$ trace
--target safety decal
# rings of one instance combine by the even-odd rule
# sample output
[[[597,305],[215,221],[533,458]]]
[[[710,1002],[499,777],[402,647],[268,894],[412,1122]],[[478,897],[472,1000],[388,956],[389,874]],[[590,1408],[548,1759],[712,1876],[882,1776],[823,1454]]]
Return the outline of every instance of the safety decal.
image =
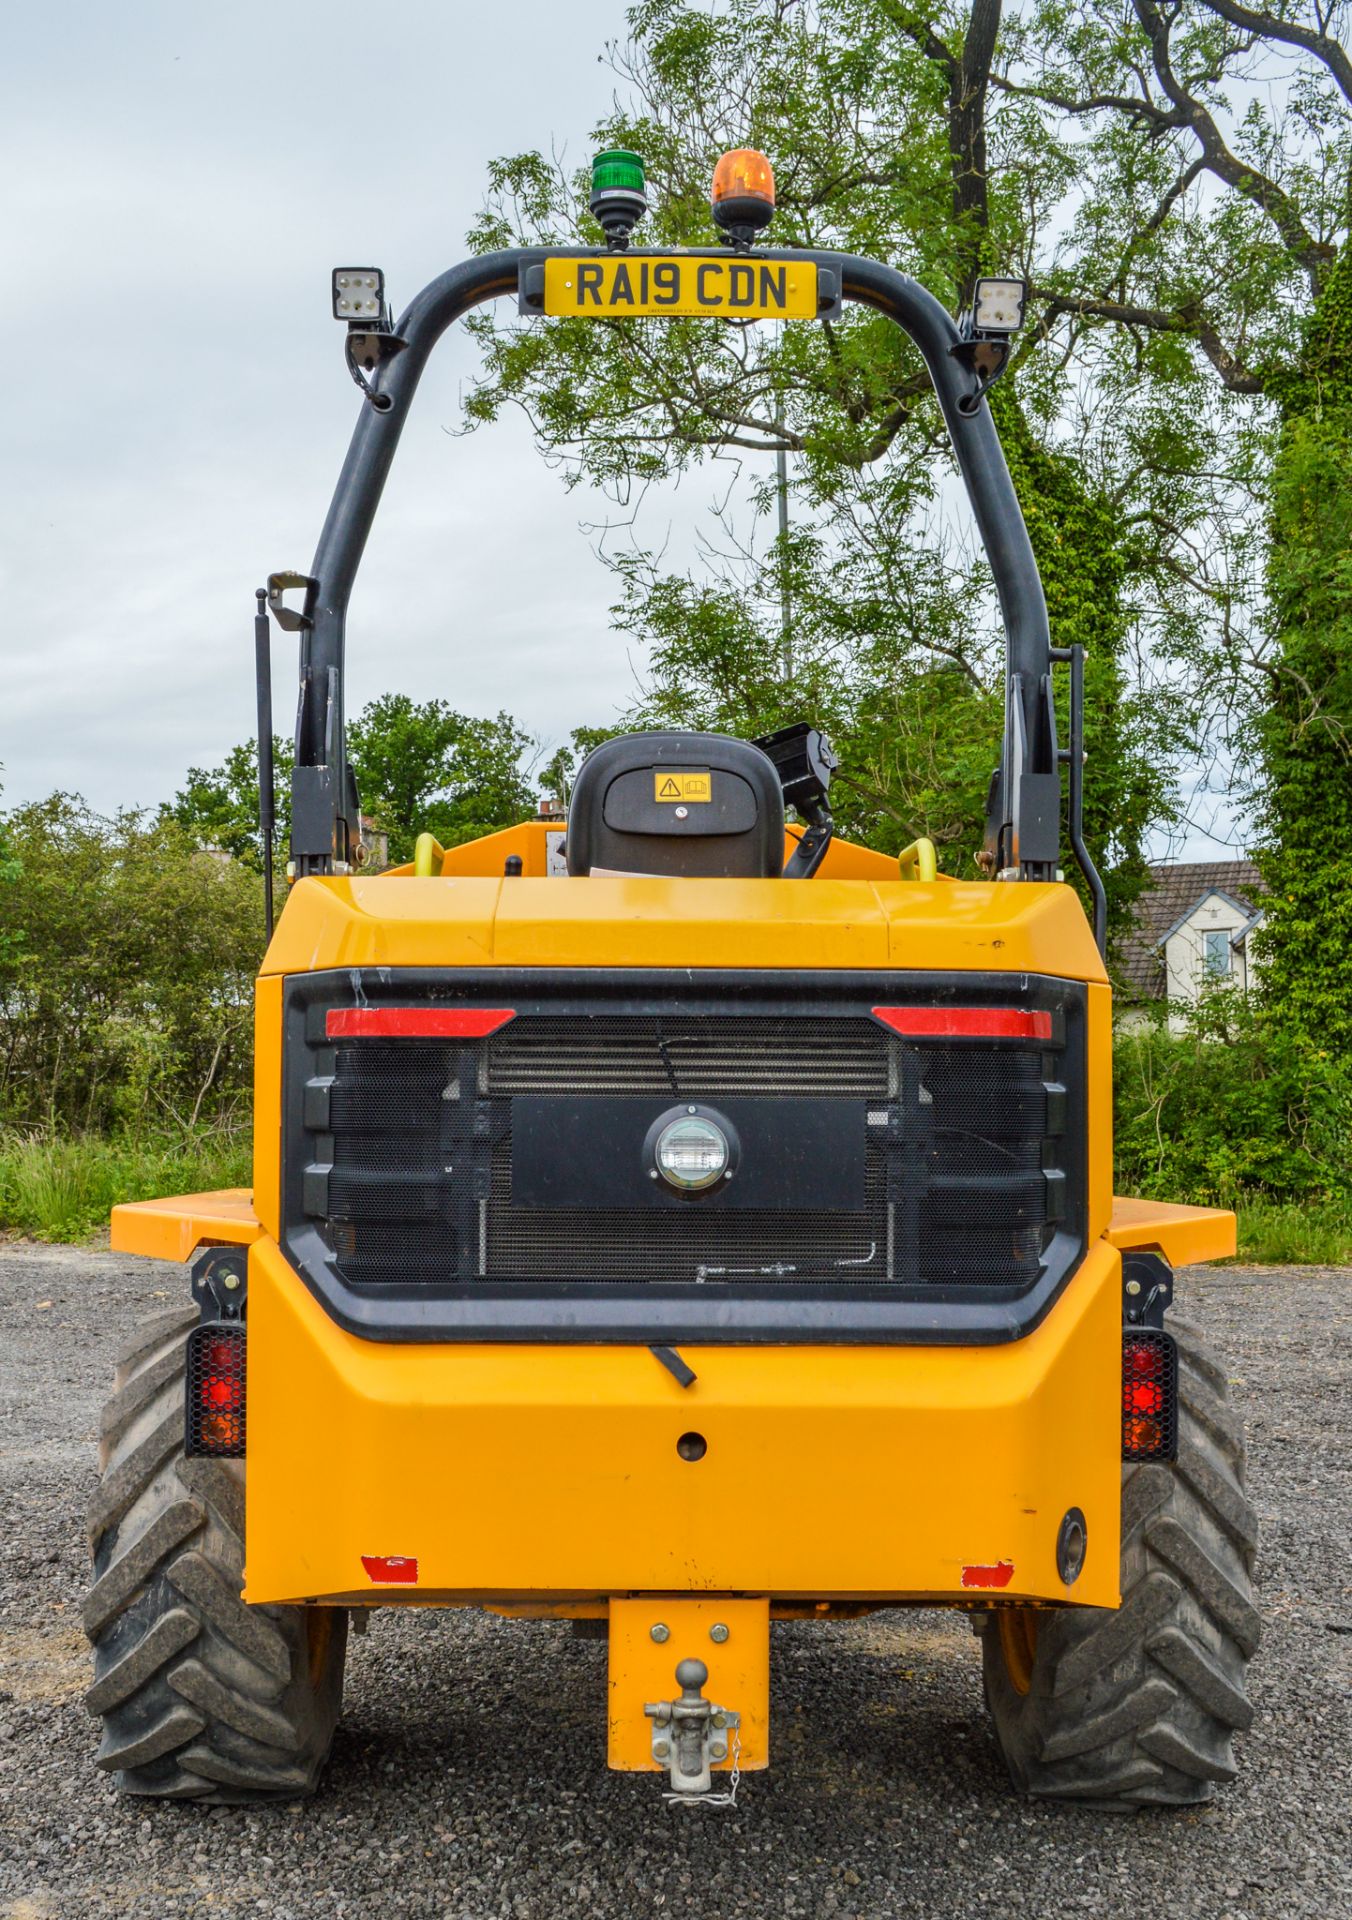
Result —
[[[667,772],[659,771],[654,773],[654,794],[657,802],[707,803],[711,801],[711,773],[707,771],[699,772]]]

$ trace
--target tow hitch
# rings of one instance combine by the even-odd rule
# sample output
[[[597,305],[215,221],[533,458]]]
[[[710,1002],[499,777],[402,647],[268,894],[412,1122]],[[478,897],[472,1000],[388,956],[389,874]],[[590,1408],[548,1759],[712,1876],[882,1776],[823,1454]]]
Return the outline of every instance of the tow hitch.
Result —
[[[734,1804],[740,1777],[740,1713],[706,1700],[702,1690],[710,1677],[704,1661],[688,1657],[677,1664],[674,1677],[682,1692],[675,1700],[644,1704],[644,1713],[651,1721],[651,1749],[654,1760],[667,1770],[671,1787],[664,1797],[672,1801]],[[733,1759],[728,1792],[713,1796],[711,1765],[728,1758],[730,1741]]]

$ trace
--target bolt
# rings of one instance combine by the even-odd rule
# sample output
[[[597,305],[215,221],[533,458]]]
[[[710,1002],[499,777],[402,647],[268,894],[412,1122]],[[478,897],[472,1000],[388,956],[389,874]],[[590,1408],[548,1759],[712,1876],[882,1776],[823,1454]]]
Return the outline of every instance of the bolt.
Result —
[[[654,1743],[653,1750],[654,1757],[661,1759],[665,1759],[669,1757],[670,1750],[668,1742],[663,1741]]]
[[[1126,1284],[1125,1291],[1130,1295],[1134,1296],[1139,1294],[1141,1290],[1140,1282],[1134,1280],[1129,1280]]]
[[[713,1744],[710,1748],[710,1759],[716,1761],[726,1758],[727,1749],[725,1744]]]
[[[670,1637],[670,1629],[663,1623],[657,1622],[650,1629],[650,1639],[659,1644],[665,1643]]]
[[[709,1630],[709,1637],[715,1644],[722,1644],[727,1642],[729,1638],[729,1629],[726,1624],[719,1622],[712,1625]]]
[[[237,1289],[241,1283],[237,1274],[227,1272],[223,1277],[225,1287],[230,1290]]]
[[[688,1114],[693,1115],[697,1113],[697,1107],[694,1105],[688,1105],[687,1110]]]
[[[726,1715],[720,1712],[711,1716],[711,1725],[716,1728],[721,1729],[725,1728],[727,1725]]]

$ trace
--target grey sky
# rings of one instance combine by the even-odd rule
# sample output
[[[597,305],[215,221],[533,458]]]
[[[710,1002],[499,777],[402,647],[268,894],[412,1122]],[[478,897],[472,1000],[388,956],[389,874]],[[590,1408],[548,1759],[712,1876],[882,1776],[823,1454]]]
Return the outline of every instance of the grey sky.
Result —
[[[563,137],[580,156],[610,91],[597,51],[624,26],[621,0],[475,5],[408,0],[390,11],[340,0],[108,6],[58,3],[9,16],[3,113],[11,317],[24,331],[10,340],[0,552],[6,613],[0,751],[7,802],[74,787],[102,807],[169,796],[189,762],[205,763],[253,731],[251,591],[273,567],[307,567],[358,406],[328,304],[331,266],[368,261],[385,267],[396,306],[462,255],[490,156]],[[350,626],[351,705],[387,689],[445,696],[472,712],[507,708],[548,737],[613,714],[633,683],[622,641],[606,632],[610,582],[577,527],[588,508],[542,465],[516,420],[461,442],[447,436],[472,357],[453,337],[431,364],[354,597]],[[276,653],[280,731],[292,701],[289,647]]]
[[[389,11],[344,0],[235,0],[229,5],[53,0],[9,17],[0,104],[11,328],[0,487],[0,574],[6,619],[0,705],[0,778],[9,804],[65,787],[104,807],[154,803],[174,793],[188,764],[209,764],[254,731],[250,595],[272,568],[307,567],[358,407],[329,308],[328,272],[337,263],[382,265],[396,306],[461,255],[491,156],[557,140],[579,161],[612,89],[599,49],[624,31],[624,0],[517,0],[515,7],[409,0]],[[443,696],[472,713],[506,708],[547,743],[581,723],[610,721],[632,695],[633,667],[607,620],[612,585],[578,523],[605,517],[605,502],[565,492],[514,417],[463,441],[448,436],[473,359],[463,335],[451,335],[431,361],[358,582],[349,619],[350,711],[384,690]],[[671,521],[679,554],[712,490],[696,484],[645,507],[645,542],[660,544]],[[275,650],[278,731],[288,732],[294,681],[290,642]],[[1193,833],[1185,851],[1205,858],[1216,845]]]

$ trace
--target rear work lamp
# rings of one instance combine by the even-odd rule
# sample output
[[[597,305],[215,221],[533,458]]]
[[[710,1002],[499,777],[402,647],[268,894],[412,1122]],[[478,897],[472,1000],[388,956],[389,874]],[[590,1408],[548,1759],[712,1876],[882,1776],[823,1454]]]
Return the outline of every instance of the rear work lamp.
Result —
[[[977,281],[973,300],[973,321],[976,331],[984,333],[1014,333],[1022,323],[1027,284],[1022,279],[1006,278],[985,278]]]
[[[770,224],[775,210],[775,181],[772,167],[767,155],[753,149],[736,149],[723,154],[715,167],[711,191],[711,209],[715,222],[735,240],[745,243]]]
[[[360,268],[339,267],[332,271],[332,292],[333,314],[335,319],[377,327],[383,314],[385,286],[383,272],[377,268]]]
[[[1121,1420],[1122,1426],[1122,1458],[1127,1462],[1176,1459],[1178,1439],[1178,1366],[1176,1345],[1168,1333],[1157,1329],[1128,1330],[1123,1339]]]

